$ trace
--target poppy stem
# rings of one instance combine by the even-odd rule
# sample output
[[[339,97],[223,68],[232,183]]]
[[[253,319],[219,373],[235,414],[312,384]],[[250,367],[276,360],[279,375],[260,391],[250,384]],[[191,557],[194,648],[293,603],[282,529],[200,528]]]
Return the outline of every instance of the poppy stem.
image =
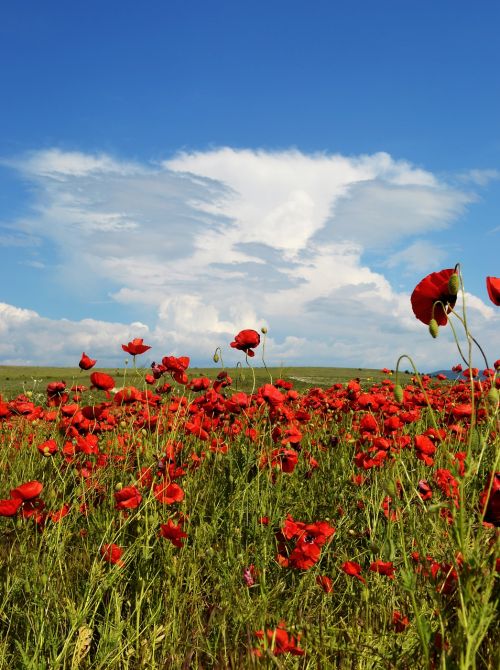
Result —
[[[267,335],[267,329],[266,331],[263,335],[262,350],[262,361],[265,368],[269,376],[271,385],[273,383],[273,379],[265,361],[265,347]]]
[[[424,396],[427,406],[430,411],[432,422],[436,430],[438,430],[438,426],[434,412],[431,405],[427,394],[425,388],[422,383],[419,372],[417,370],[412,358],[408,354],[403,354],[398,358],[396,368],[396,375],[395,384],[398,385],[399,371],[399,366],[401,361],[406,358],[410,363],[412,367],[419,386]]]
[[[247,366],[251,369],[252,373],[253,381],[251,395],[253,395],[255,390],[256,382],[255,370],[254,370],[253,366],[250,365],[248,358],[248,354],[245,350],[245,355]]]

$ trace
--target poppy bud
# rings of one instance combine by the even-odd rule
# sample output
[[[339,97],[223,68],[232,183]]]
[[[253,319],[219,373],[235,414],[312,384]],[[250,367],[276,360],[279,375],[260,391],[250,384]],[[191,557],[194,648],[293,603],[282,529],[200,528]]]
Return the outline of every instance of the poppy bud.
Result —
[[[263,326],[262,328],[261,326],[261,333],[265,335],[268,331],[267,327]]]
[[[439,329],[438,323],[437,323],[436,319],[431,319],[429,323],[429,331],[431,335],[434,339],[438,337]]]
[[[403,389],[401,385],[397,384],[394,388],[393,392],[395,400],[399,403],[403,402],[404,392],[403,394]]]
[[[118,482],[115,486],[115,491],[119,491],[122,490],[123,486],[124,485],[120,482]]]
[[[219,361],[219,355],[216,353],[214,353],[213,357],[213,361],[216,363],[220,362]]]
[[[384,487],[389,496],[393,498],[397,497],[398,494],[396,486],[394,482],[392,481],[387,481]]]
[[[449,278],[448,283],[448,290],[449,294],[454,296],[458,294],[459,286],[459,278],[457,273],[453,273]]]
[[[498,406],[499,400],[499,392],[497,388],[491,387],[487,395],[487,401],[490,406],[494,409]]]

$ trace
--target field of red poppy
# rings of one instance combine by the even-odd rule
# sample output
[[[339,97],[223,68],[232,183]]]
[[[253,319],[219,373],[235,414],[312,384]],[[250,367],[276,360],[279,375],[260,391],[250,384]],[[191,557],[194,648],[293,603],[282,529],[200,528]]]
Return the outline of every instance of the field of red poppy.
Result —
[[[262,344],[259,332],[247,328],[227,344],[241,352],[243,368],[191,371],[188,356],[165,356],[149,370],[134,366],[150,347],[138,338],[122,346],[133,362],[128,371],[102,371],[86,353],[80,359],[81,376],[55,368],[53,374],[33,368],[23,387],[2,385],[17,373],[3,368],[0,407],[0,565],[2,585],[0,613],[0,668],[58,669],[219,668],[498,668],[498,638],[500,489],[498,396],[500,360],[480,371],[472,368],[472,338],[466,330],[468,349],[451,382],[423,376],[353,370],[337,379],[316,369],[264,370],[247,367]],[[434,273],[412,297],[413,312],[434,331],[456,315],[455,269]]]

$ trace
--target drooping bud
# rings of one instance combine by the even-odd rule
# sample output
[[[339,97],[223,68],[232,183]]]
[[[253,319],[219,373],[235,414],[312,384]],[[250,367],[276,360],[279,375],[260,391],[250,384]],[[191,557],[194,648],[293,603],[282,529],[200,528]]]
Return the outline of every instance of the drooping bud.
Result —
[[[398,384],[394,386],[394,388],[393,392],[395,400],[399,403],[403,403],[404,394],[402,386]]]
[[[216,363],[220,362],[219,361],[219,356],[217,352],[215,353],[214,353],[213,357],[213,361]]]
[[[268,331],[267,327],[263,326],[262,328],[261,326],[261,333],[265,335]]]
[[[438,337],[439,331],[439,326],[436,320],[437,319],[431,319],[429,323],[429,331],[431,335],[434,339]]]
[[[460,284],[458,275],[457,273],[453,273],[449,278],[448,283],[448,293],[453,296],[457,295],[458,293],[459,288]]]

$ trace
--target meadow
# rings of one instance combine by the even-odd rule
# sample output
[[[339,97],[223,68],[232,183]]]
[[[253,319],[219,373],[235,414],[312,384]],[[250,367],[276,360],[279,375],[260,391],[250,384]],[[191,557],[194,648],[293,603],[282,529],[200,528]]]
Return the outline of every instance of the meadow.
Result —
[[[87,369],[0,368],[0,599],[0,668],[54,669],[315,668],[497,668],[500,662],[498,639],[500,489],[498,419],[499,360],[481,379],[472,367],[456,366],[454,381],[420,375],[356,369],[310,368],[270,369],[250,366],[261,339],[256,330],[239,332],[231,346],[241,351],[242,367],[190,370],[188,357],[165,356],[153,369],[139,367],[147,346],[137,339],[123,347],[132,357],[127,370],[102,370],[82,358]]]

